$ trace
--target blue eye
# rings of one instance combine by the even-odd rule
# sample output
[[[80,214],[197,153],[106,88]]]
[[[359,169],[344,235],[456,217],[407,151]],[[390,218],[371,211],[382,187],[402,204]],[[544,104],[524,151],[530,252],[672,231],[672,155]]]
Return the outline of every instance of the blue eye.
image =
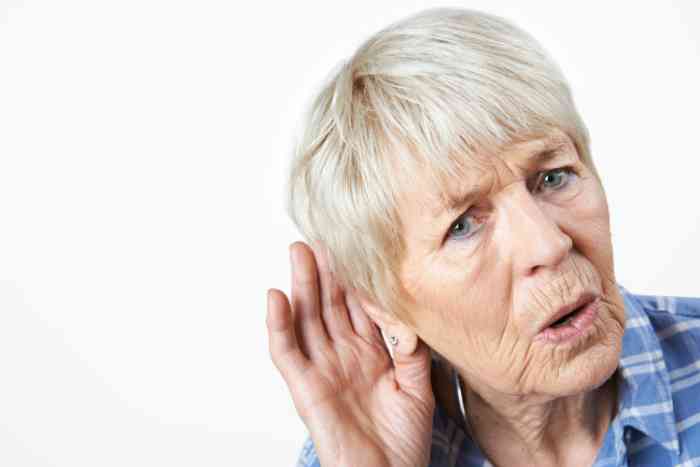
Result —
[[[479,230],[474,224],[467,221],[467,219],[473,218],[475,217],[464,212],[450,227],[448,233],[448,237],[455,238],[466,238],[470,237]]]
[[[558,190],[568,184],[570,176],[574,174],[573,168],[568,167],[563,167],[543,172],[541,179],[543,189],[549,189]],[[535,188],[539,190],[539,185]]]

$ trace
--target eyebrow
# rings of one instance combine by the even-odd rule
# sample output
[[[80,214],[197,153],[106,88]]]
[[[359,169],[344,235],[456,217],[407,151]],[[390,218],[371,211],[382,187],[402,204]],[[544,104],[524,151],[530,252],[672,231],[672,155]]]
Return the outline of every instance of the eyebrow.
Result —
[[[546,142],[544,148],[533,152],[526,159],[531,165],[539,165],[547,162],[557,157],[566,146],[566,143],[558,140]],[[445,205],[441,206],[432,214],[436,217],[445,212],[452,213],[469,203],[478,196],[481,189],[477,189],[464,192],[448,197],[448,201]]]

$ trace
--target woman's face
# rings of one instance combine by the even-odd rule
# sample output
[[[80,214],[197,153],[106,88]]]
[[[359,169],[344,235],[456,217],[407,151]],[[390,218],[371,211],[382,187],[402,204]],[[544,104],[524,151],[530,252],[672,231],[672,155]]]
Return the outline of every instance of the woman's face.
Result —
[[[476,194],[448,209],[425,180],[404,180],[407,190],[399,203],[407,254],[399,267],[401,282],[410,300],[409,314],[415,323],[414,330],[421,339],[459,368],[472,389],[483,395],[489,391],[516,396],[526,395],[563,396],[591,389],[603,383],[617,368],[624,325],[624,304],[615,283],[608,208],[603,188],[591,170],[583,164],[572,141],[561,131],[554,131],[545,137],[510,146],[496,156],[475,160],[468,164],[465,177],[448,183],[448,192],[459,200],[469,190]],[[599,306],[590,325],[563,341],[548,340],[544,331],[562,306],[569,305],[588,292],[597,297]]]

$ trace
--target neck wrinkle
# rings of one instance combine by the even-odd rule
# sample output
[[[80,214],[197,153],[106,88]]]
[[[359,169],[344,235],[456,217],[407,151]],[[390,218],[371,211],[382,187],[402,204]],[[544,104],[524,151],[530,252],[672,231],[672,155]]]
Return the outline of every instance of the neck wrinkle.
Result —
[[[602,444],[609,426],[615,415],[617,398],[617,380],[616,373],[601,386],[583,394],[536,402],[523,398],[510,398],[488,401],[465,384],[462,376],[462,388],[475,442],[494,465],[558,465],[584,465],[593,463]],[[456,419],[461,419],[461,414],[457,408]]]

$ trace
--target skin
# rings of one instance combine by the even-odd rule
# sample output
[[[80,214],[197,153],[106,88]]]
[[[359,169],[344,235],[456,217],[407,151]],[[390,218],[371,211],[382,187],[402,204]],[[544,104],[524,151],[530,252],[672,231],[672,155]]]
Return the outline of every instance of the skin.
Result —
[[[428,465],[435,400],[430,383],[430,353],[425,343],[416,340],[410,352],[401,345],[395,349],[393,362],[384,345],[376,325],[353,293],[338,288],[320,247],[312,251],[308,245],[298,242],[291,245],[292,281],[291,302],[282,291],[273,288],[268,291],[267,325],[271,358],[287,384],[297,412],[308,428],[321,464],[325,467],[388,466],[404,467]]]
[[[498,465],[520,465],[529,457],[528,465],[591,465],[612,416],[614,388],[601,386],[617,368],[624,326],[624,305],[615,284],[608,207],[601,183],[583,163],[570,139],[557,130],[544,137],[513,146],[495,156],[471,162],[465,172],[469,176],[447,188],[456,193],[466,185],[481,189],[480,197],[469,204],[433,217],[440,205],[438,198],[422,202],[430,186],[413,181],[402,202],[401,212],[408,254],[401,267],[402,282],[413,303],[410,312],[418,326],[413,331],[456,366],[466,384],[467,402],[480,445]],[[586,289],[601,297],[598,316],[589,335],[572,343],[553,344],[534,337],[560,307],[570,302]],[[570,165],[575,173],[536,188],[538,173]],[[452,222],[466,210],[473,236],[446,235]],[[533,157],[550,148],[557,148],[554,158],[546,162],[533,162]]]
[[[305,244],[294,244],[291,249],[298,255],[291,304],[279,290],[269,291],[268,322],[272,357],[288,384],[298,411],[311,431],[322,465],[427,465],[434,394],[455,420],[462,418],[456,407],[447,397],[445,375],[431,375],[425,344],[442,354],[460,372],[473,436],[493,465],[592,465],[616,408],[616,378],[611,378],[618,364],[624,325],[624,304],[615,283],[608,207],[602,185],[591,169],[584,165],[569,137],[554,129],[549,134],[507,147],[497,154],[466,160],[462,177],[444,181],[449,194],[476,188],[478,196],[447,210],[434,186],[418,173],[401,182],[406,189],[399,201],[406,254],[399,265],[399,275],[409,306],[398,314],[379,309],[370,298],[339,289],[323,265],[315,289],[314,276],[321,248],[315,256]],[[599,301],[597,317],[585,335],[565,343],[551,343],[537,336],[559,308],[575,300],[584,290],[595,294]],[[384,360],[375,326],[399,338],[394,360]],[[553,156],[545,162],[535,157],[547,151]],[[324,384],[309,383],[317,373]],[[571,172],[551,172],[569,166]],[[302,270],[307,279],[297,279]]]

